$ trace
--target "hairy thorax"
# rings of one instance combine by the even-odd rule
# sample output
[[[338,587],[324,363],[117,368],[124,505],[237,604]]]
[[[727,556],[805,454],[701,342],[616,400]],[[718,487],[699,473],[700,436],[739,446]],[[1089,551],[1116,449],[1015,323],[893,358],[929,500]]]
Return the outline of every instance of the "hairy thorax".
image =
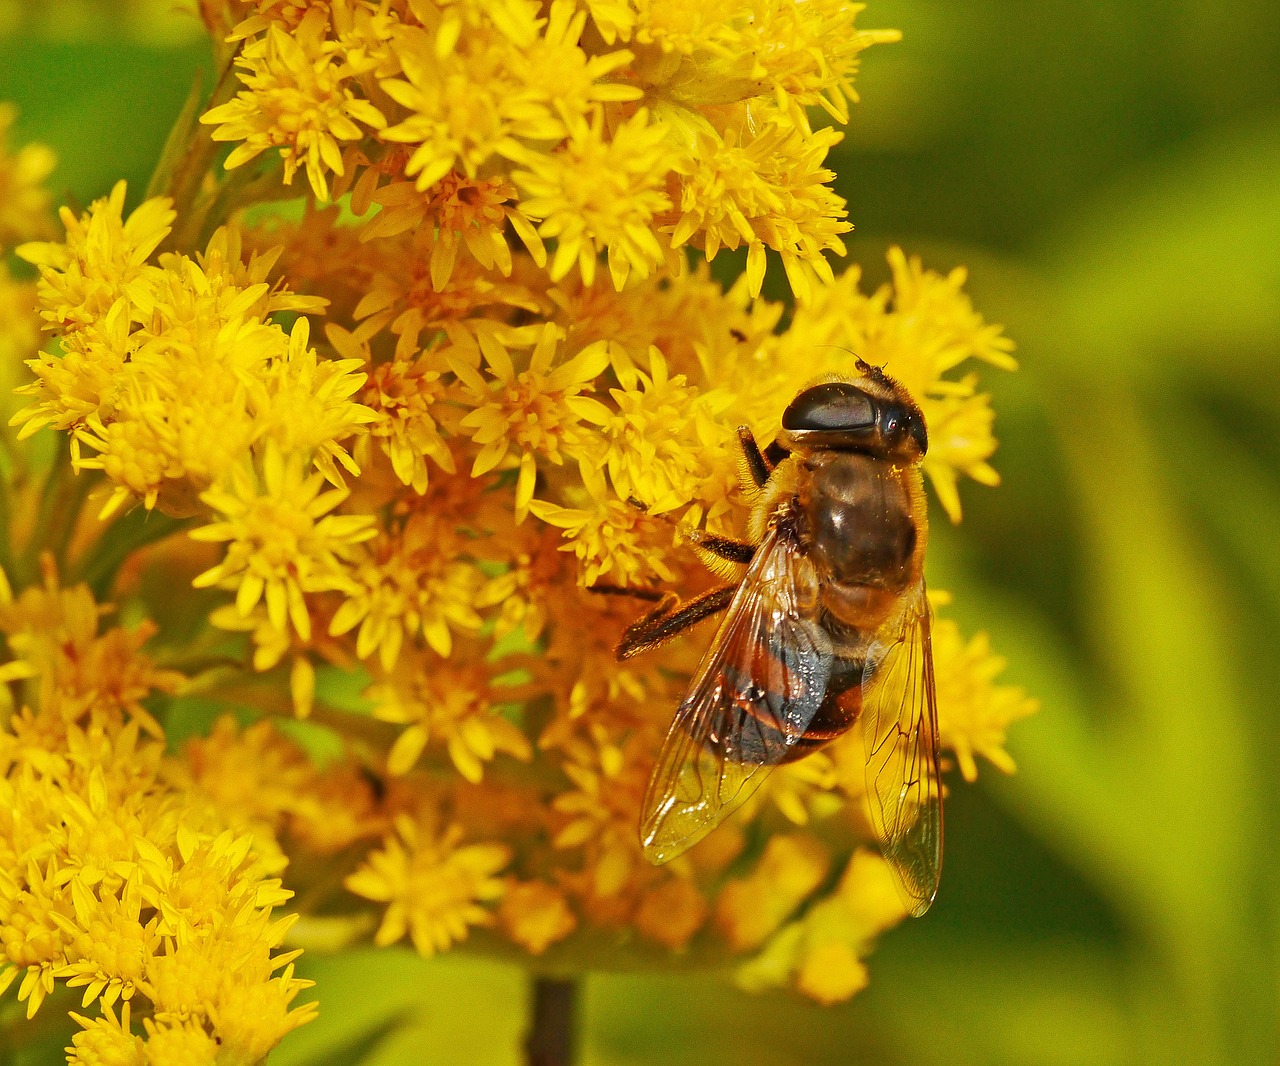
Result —
[[[919,469],[848,451],[823,450],[812,452],[797,463],[795,497],[804,549],[815,564],[826,609],[832,617],[847,626],[864,632],[879,626],[891,615],[904,593],[919,581],[926,531],[921,481]]]

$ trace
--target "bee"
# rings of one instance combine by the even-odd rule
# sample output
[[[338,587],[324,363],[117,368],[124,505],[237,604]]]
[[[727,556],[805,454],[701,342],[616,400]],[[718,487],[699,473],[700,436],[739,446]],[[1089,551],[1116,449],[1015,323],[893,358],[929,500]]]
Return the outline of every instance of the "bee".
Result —
[[[755,502],[745,542],[693,530],[692,546],[710,567],[725,576],[746,568],[742,578],[683,603],[671,593],[626,630],[616,652],[620,661],[658,646],[705,618],[725,612],[679,706],[651,776],[641,811],[641,844],[648,859],[658,865],[679,855],[707,835],[745,801],[771,769],[817,751],[861,722],[865,745],[868,804],[874,829],[909,912],[922,915],[936,896],[941,864],[942,822],[938,730],[928,605],[923,570],[928,523],[920,468],[928,443],[924,416],[903,387],[880,369],[858,360],[858,376],[827,379],[803,389],[784,410],[779,437],[762,452],[747,426],[739,429],[745,483],[754,488]]]

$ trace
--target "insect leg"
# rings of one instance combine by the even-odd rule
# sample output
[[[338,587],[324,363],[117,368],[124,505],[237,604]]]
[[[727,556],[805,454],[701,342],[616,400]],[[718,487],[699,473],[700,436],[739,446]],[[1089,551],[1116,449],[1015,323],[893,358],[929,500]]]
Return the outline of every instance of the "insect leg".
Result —
[[[698,622],[728,607],[736,590],[736,585],[728,585],[710,591],[681,605],[673,598],[665,600],[656,608],[628,627],[616,650],[616,656],[620,662],[641,652],[656,648]]]
[[[746,564],[752,562],[756,549],[756,545],[696,529],[681,529],[680,531],[697,548],[719,558],[735,563]]]
[[[762,488],[768,480],[771,470],[764,457],[748,426],[739,426],[737,431],[746,471],[756,488]]]
[[[754,556],[756,545],[681,525],[665,515],[653,516],[671,525],[700,551],[731,563],[749,564]],[[647,505],[634,497],[628,497],[627,504],[648,515]],[[710,566],[713,571],[725,577],[731,576],[731,567],[728,572],[722,572],[722,567]],[[599,591],[614,591],[614,586],[594,586]],[[756,446],[745,426],[739,432],[746,432],[752,446]]]
[[[586,587],[586,591],[594,593],[628,597],[651,602],[658,602],[670,595],[662,590],[643,587],[622,586],[607,584],[595,584]]]
[[[764,457],[771,467],[775,467],[784,460],[790,456],[791,452],[776,441],[768,445],[764,451]]]

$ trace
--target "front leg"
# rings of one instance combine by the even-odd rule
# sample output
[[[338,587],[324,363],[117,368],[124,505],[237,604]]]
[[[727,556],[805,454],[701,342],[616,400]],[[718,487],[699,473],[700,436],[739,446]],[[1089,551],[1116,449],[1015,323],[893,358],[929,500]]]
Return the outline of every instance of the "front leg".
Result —
[[[771,469],[760,449],[749,427],[744,425],[738,428],[737,432],[742,454],[742,472],[745,476],[742,480],[749,481],[757,489],[762,489],[770,477]]]
[[[654,517],[673,526],[679,534],[689,541],[705,565],[720,577],[728,578],[735,575],[735,566],[723,566],[724,561],[731,564],[749,564],[754,557],[756,546],[748,542],[680,525],[664,514]],[[649,510],[643,502],[634,497],[629,497],[627,501],[629,505],[647,515]],[[750,433],[743,427],[744,432]]]
[[[657,607],[627,628],[616,650],[616,658],[621,662],[641,652],[657,648],[696,623],[727,608],[738,586],[730,585],[714,589],[681,605],[673,593],[664,598]]]

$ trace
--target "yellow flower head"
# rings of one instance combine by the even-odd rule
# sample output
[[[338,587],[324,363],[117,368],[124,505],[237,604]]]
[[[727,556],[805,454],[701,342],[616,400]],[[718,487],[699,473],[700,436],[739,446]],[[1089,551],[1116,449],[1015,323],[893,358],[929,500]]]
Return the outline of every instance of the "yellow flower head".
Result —
[[[319,201],[328,200],[328,173],[344,174],[340,142],[360,140],[367,129],[381,130],[387,122],[376,106],[356,94],[350,84],[357,73],[325,36],[327,22],[322,9],[315,9],[290,32],[277,25],[269,25],[265,38],[247,44],[237,59],[245,89],[234,99],[203,114],[201,122],[218,125],[212,134],[216,141],[241,141],[225,161],[228,170],[242,165],[272,147],[278,147],[284,166],[284,182],[290,184],[298,167],[304,166],[313,192]]]
[[[153,735],[159,735],[159,727],[142,703],[154,691],[174,692],[185,680],[179,672],[157,668],[141,648],[155,634],[155,626],[148,622],[131,631],[116,627],[99,634],[101,611],[86,585],[62,589],[50,558],[45,556],[45,586],[26,588],[16,599],[0,600],[0,631],[6,635],[12,661],[0,666],[0,681],[34,678],[38,687],[35,703],[71,723],[92,710],[134,720]]]
[[[498,910],[498,921],[508,937],[533,955],[540,955],[551,945],[570,935],[577,926],[577,920],[562,891],[542,881],[532,881],[509,886],[503,894]]]
[[[82,1029],[72,1037],[72,1046],[66,1048],[68,1066],[147,1066],[148,1060],[142,1037],[130,1032],[130,1004],[125,1002],[118,1017],[113,1007],[107,1005],[102,1016],[91,1018],[74,1013],[70,1015]]]
[[[466,553],[461,536],[426,509],[417,509],[382,535],[370,530],[371,544],[344,591],[347,597],[330,622],[329,634],[339,636],[359,628],[355,644],[356,655],[365,659],[377,651],[384,671],[393,669],[405,640],[420,636],[438,656],[450,656],[455,631],[476,632],[483,623],[474,606],[486,579]]]
[[[505,886],[497,875],[510,860],[510,850],[502,844],[462,844],[462,833],[456,826],[437,831],[431,819],[421,823],[404,816],[396,820],[395,834],[384,841],[382,849],[372,853],[362,867],[346,879],[347,887],[357,895],[387,905],[374,941],[382,946],[396,942],[408,933],[419,953],[430,956],[467,937],[469,926],[493,924],[493,914],[483,905],[500,897]]]
[[[772,936],[758,956],[738,968],[736,981],[750,992],[789,986],[825,1006],[846,1000],[866,986],[869,977],[863,960],[877,936],[903,919],[902,905],[887,865],[880,857],[861,850],[854,852],[835,891],[812,904],[800,919],[789,923]]]
[[[805,898],[821,884],[829,867],[830,857],[826,848],[814,838],[799,834],[771,836],[764,853],[752,873],[747,877],[730,881],[717,898],[714,915],[717,928],[735,950],[742,951],[760,946]]]
[[[671,207],[665,180],[676,162],[666,143],[666,132],[660,124],[650,124],[647,112],[643,108],[605,137],[602,112],[597,109],[589,122],[581,117],[571,123],[566,144],[553,155],[531,155],[521,160],[528,169],[516,171],[513,177],[526,193],[520,204],[527,217],[540,221],[538,235],[558,242],[550,266],[551,279],[559,280],[576,265],[586,285],[592,284],[599,252],[606,251],[609,271],[615,288],[621,289],[630,276],[644,278],[665,262],[666,253],[653,232],[654,218]]]
[[[506,346],[495,338],[479,347],[492,378],[486,379],[475,364],[475,353],[459,347],[448,353],[449,365],[467,391],[464,400],[472,409],[459,424],[481,448],[471,470],[473,478],[500,466],[513,446],[522,452],[516,491],[516,510],[526,510],[533,495],[537,472],[536,457],[540,454],[558,466],[568,457],[584,461],[590,456],[591,438],[581,424],[583,418],[599,422],[602,408],[598,401],[582,395],[609,363],[608,345],[601,341],[558,363],[558,331],[550,322],[541,329],[525,369],[518,371]]]
[[[631,504],[609,494],[602,478],[587,476],[580,506],[568,507],[542,500],[533,500],[529,508],[538,519],[563,529],[566,542],[560,550],[573,553],[579,561],[578,583],[587,587],[603,582],[624,586],[648,584],[651,578],[669,582],[676,576],[666,560],[670,550],[671,532]]]
[[[373,414],[367,434],[390,460],[396,477],[419,494],[426,493],[429,477],[428,458],[448,474],[456,473],[453,458],[440,431],[438,420],[444,417],[444,403],[450,395],[449,384],[442,379],[449,371],[437,347],[410,359],[391,359],[374,367],[360,396],[362,402]]]
[[[153,1019],[144,1019],[143,1023],[147,1033],[145,1052],[147,1066],[216,1066],[219,1044],[199,1023],[190,1021],[167,1024],[158,1023]]]
[[[169,231],[175,215],[170,201],[164,198],[148,200],[124,219],[125,182],[117,182],[109,196],[93,202],[87,212],[79,218],[64,207],[59,214],[67,232],[65,243],[28,243],[17,248],[19,256],[40,268],[40,299],[42,315],[50,327],[69,333],[102,321],[121,296],[135,304],[148,305],[144,282],[154,271],[146,262]]]
[[[719,418],[729,401],[729,396],[702,393],[688,384],[685,374],[669,375],[666,359],[656,346],[649,351],[649,375],[626,362],[615,360],[621,388],[609,392],[618,410],[599,426],[608,443],[605,462],[614,491],[619,499],[635,498],[660,512],[707,498],[705,483],[726,467],[726,453],[732,433]]]
[[[521,43],[530,44],[537,29],[529,4],[512,4],[506,11],[514,16],[510,21],[478,14],[484,6],[470,1],[454,8],[470,21],[464,33],[457,14],[445,15],[434,28],[399,27],[391,43],[405,76],[382,81],[381,89],[405,110],[403,120],[383,131],[384,140],[415,146],[404,170],[421,191],[430,188],[456,166],[467,177],[475,177],[488,160],[517,153],[521,140],[556,141],[563,129],[548,100],[532,86],[524,85],[513,67]]]
[[[264,368],[252,409],[262,437],[276,444],[282,452],[311,455],[315,465],[333,485],[343,486],[339,465],[354,476],[360,470],[342,443],[361,427],[377,418],[375,412],[352,399],[367,379],[362,359],[320,359],[315,349],[309,346],[309,321],[300,316],[290,332],[287,350],[278,360]]]
[[[452,275],[459,250],[464,248],[481,267],[510,277],[513,267],[512,249],[504,233],[508,222],[538,266],[545,265],[546,251],[531,221],[516,203],[516,188],[503,177],[469,178],[452,170],[424,193],[411,182],[395,182],[378,190],[371,200],[382,208],[360,232],[364,240],[393,236],[418,227],[430,218],[438,227],[437,241],[432,245],[429,265],[432,287],[442,292]]]
[[[442,742],[456,771],[466,780],[477,784],[483,777],[485,764],[501,751],[527,763],[532,756],[532,745],[518,726],[503,716],[497,704],[502,691],[493,684],[490,669],[481,661],[438,663],[405,656],[394,674],[383,683],[373,685],[365,695],[374,703],[373,714],[376,719],[406,725],[388,754],[386,767],[391,774],[404,774],[413,767],[429,741]]]
[[[191,532],[193,539],[227,544],[226,558],[194,579],[196,588],[215,586],[236,589],[236,606],[244,617],[263,599],[272,625],[280,631],[290,625],[305,640],[312,630],[305,594],[354,589],[350,565],[356,545],[376,535],[371,516],[330,514],[348,495],[344,489],[322,491],[325,481],[321,473],[307,474],[297,454],[286,456],[270,444],[265,451],[260,471],[247,464],[235,468],[225,484],[209,490],[201,497],[222,519]]]
[[[992,653],[987,635],[981,632],[966,642],[954,622],[943,618],[934,626],[933,640],[938,686],[939,724],[944,746],[954,751],[965,780],[971,782],[978,776],[975,755],[982,755],[1006,774],[1016,769],[1013,760],[1004,748],[1007,728],[1011,723],[1035,713],[1039,702],[1026,696],[1020,687],[996,684],[995,680],[1007,665],[1003,658]]]

